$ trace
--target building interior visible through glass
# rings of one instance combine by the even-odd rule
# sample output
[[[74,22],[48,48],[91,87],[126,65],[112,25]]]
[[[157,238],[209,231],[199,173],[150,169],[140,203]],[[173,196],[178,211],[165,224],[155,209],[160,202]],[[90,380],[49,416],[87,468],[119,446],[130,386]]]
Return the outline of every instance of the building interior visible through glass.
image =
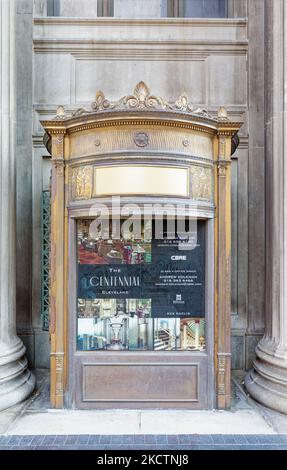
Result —
[[[142,223],[139,235],[135,236],[121,225],[121,236],[117,238],[103,238],[92,232],[92,220],[78,220],[77,227],[78,266],[77,343],[77,350],[111,350],[123,351],[150,350],[161,351],[182,350],[201,351],[205,349],[205,314],[203,306],[204,302],[204,235],[204,225],[199,226],[196,248],[189,252],[178,248],[179,237],[172,239],[155,240],[154,229],[147,229]],[[192,304],[185,302],[185,297],[193,293],[192,288],[201,292],[201,296]]]

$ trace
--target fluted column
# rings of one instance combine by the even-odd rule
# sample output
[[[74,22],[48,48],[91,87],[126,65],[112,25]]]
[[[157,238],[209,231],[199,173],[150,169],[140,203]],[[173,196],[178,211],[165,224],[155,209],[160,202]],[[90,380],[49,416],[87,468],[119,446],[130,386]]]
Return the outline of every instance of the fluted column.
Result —
[[[15,144],[16,97],[15,52],[15,0],[0,0],[0,49],[1,53],[0,64],[1,69],[0,80],[1,91],[0,104],[1,115],[0,130],[0,146],[1,150],[0,159],[0,244],[1,261],[0,266],[0,410],[7,408],[23,400],[33,391],[35,384],[35,378],[28,369],[25,354],[25,348],[22,342],[16,335],[16,287],[15,252]]]
[[[266,327],[264,336],[257,346],[253,370],[247,374],[245,383],[249,392],[256,400],[265,405],[283,413],[287,413],[287,113],[287,4],[286,0],[265,0],[265,19],[266,23],[265,36],[265,105],[266,191]]]

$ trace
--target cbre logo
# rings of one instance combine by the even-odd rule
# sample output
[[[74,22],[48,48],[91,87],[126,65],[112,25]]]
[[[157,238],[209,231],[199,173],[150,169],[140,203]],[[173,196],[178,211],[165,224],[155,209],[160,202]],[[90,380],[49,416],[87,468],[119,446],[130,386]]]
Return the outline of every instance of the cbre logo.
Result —
[[[171,258],[171,260],[176,261],[185,261],[187,260],[187,256],[185,255],[172,255]]]

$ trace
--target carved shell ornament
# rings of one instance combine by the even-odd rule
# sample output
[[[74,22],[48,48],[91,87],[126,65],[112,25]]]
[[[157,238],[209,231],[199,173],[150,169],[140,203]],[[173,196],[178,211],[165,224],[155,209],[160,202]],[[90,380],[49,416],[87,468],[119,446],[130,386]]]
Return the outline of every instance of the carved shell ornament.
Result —
[[[136,86],[132,95],[128,95],[121,98],[115,102],[111,102],[106,99],[104,93],[101,91],[97,92],[95,101],[91,105],[92,111],[100,111],[106,109],[165,109],[171,107],[168,103],[161,98],[151,94],[149,89],[145,83],[141,81]]]
[[[103,91],[98,91],[96,94],[95,101],[92,102],[90,109],[81,108],[72,113],[70,117],[74,117],[91,114],[97,112],[117,110],[139,110],[161,110],[188,113],[205,117],[211,119],[215,119],[205,109],[199,108],[194,109],[192,104],[190,103],[186,94],[182,94],[175,102],[169,102],[163,99],[162,97],[151,94],[149,87],[141,80],[135,87],[133,94],[121,97],[118,101],[111,101],[107,99]],[[65,114],[61,106],[60,112],[56,115],[55,119],[63,119],[63,117],[68,118],[69,116]]]

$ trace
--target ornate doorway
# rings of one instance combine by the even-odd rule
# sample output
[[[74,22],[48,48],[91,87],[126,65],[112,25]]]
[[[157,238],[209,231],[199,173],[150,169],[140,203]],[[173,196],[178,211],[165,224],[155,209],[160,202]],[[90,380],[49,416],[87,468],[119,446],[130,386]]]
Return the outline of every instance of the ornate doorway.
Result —
[[[61,106],[54,120],[42,122],[52,154],[51,234],[51,288],[50,293],[51,315],[51,398],[54,407],[103,408],[111,407],[226,408],[230,403],[230,227],[231,223],[230,192],[230,160],[234,138],[242,123],[230,122],[223,107],[215,117],[200,109],[194,109],[183,94],[174,104],[152,95],[144,83],[140,82],[132,94],[112,103],[99,91],[90,109],[81,109],[72,115],[67,115]],[[176,227],[185,226],[187,219],[195,224],[188,239],[193,246],[184,245],[176,230],[171,237],[170,228],[175,212],[177,216]],[[162,238],[158,237],[155,228],[163,207]],[[105,210],[105,223],[97,224],[99,207]],[[132,225],[128,217],[137,207]],[[131,230],[131,226],[138,228],[136,235]]]

